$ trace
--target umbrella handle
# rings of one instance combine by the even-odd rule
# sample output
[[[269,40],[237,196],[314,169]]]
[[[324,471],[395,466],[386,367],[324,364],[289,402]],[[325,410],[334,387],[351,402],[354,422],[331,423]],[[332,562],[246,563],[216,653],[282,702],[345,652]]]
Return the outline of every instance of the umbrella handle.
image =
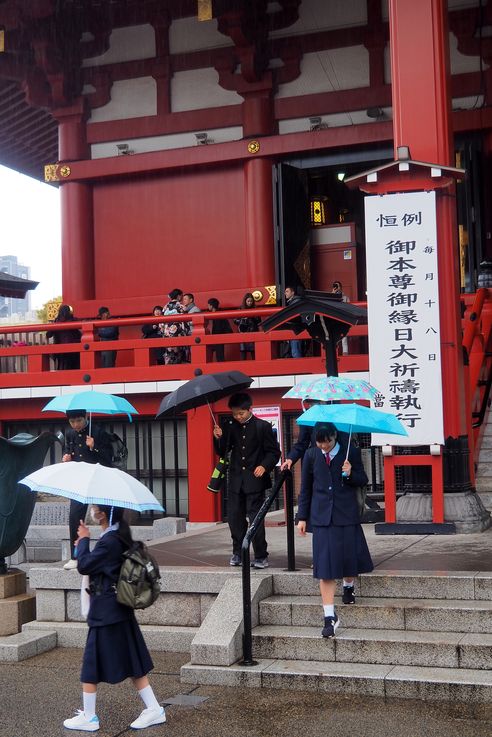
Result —
[[[349,436],[345,461],[349,460],[348,459],[350,445],[352,434],[352,426],[351,424],[350,429]],[[346,473],[344,472],[342,472],[342,476],[347,477]]]
[[[218,426],[214,415],[209,402],[207,401],[207,406],[209,410],[214,426]]]

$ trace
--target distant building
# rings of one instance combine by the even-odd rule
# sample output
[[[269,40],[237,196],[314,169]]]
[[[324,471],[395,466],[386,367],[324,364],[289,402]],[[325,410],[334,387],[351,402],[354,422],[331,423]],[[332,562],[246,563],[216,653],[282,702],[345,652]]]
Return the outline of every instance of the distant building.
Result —
[[[23,299],[18,298],[0,297],[0,317],[9,317],[13,315],[24,315],[29,312],[31,308],[30,303],[30,296],[29,291]],[[26,279],[30,279],[30,267],[19,264],[17,256],[9,255],[5,256],[0,256],[0,271],[4,273]]]

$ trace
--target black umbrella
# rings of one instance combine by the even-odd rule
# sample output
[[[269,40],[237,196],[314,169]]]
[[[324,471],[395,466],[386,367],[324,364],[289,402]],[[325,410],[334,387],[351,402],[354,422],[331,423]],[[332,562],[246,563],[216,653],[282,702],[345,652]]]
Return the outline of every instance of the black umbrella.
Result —
[[[239,371],[227,371],[217,373],[201,375],[187,382],[176,390],[167,395],[162,401],[157,414],[157,418],[179,414],[187,410],[210,404],[222,398],[247,389],[254,379]]]

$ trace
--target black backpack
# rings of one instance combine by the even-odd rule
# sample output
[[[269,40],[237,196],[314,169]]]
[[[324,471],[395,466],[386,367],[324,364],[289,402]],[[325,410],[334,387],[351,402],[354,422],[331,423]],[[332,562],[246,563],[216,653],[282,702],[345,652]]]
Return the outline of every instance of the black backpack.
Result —
[[[121,470],[125,471],[127,467],[128,450],[122,439],[115,433],[107,433],[108,435],[112,453],[111,460],[111,467],[117,468]]]
[[[153,557],[149,554],[145,545],[137,540],[132,546],[123,553],[124,560],[121,567],[118,581],[116,585],[116,597],[118,602],[133,609],[144,609],[152,605],[160,595],[161,583],[159,567]]]

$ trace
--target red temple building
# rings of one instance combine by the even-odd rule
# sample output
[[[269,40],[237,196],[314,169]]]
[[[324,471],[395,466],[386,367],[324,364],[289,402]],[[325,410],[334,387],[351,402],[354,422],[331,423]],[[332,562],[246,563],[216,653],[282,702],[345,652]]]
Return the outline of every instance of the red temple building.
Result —
[[[340,280],[351,303],[371,302],[366,256],[365,196],[435,192],[440,367],[422,366],[427,378],[442,394],[442,433],[402,448],[365,449],[374,492],[386,486],[386,522],[396,522],[395,492],[435,493],[429,523],[455,522],[458,531],[485,529],[491,520],[475,490],[489,492],[487,467],[479,463],[491,380],[489,269],[492,256],[491,174],[492,128],[492,2],[476,0],[274,0],[3,0],[0,4],[0,162],[61,188],[63,299],[81,322],[82,341],[68,349],[80,354],[80,369],[56,372],[40,326],[25,326],[26,346],[7,345],[12,328],[4,328],[0,414],[3,435],[63,424],[63,419],[41,414],[43,405],[55,394],[93,385],[127,396],[141,413],[132,425],[115,424],[130,446],[130,470],[149,484],[171,514],[188,516],[191,521],[219,521],[224,513],[218,497],[204,491],[215,462],[208,409],[165,421],[153,420],[162,395],[199,373],[235,367],[252,375],[255,408],[277,408],[284,449],[291,443],[300,404],[281,397],[300,376],[324,373],[324,357],[307,341],[302,359],[284,355],[293,334],[290,329],[253,334],[255,361],[239,361],[240,334],[211,336],[207,300],[216,296],[232,322],[246,292],[252,292],[262,319],[280,307],[286,285],[331,292],[333,280]],[[161,366],[154,359],[160,340],[142,340],[141,326],[175,287],[192,293],[202,312],[193,315],[189,363]],[[339,350],[339,372],[368,373],[367,326],[357,325]],[[107,305],[121,334],[114,346],[97,340],[99,306]],[[118,351],[115,368],[102,368],[100,353],[109,346]],[[219,366],[212,358],[211,345],[225,343],[225,362]],[[223,401],[214,408],[219,415],[228,409]]]

